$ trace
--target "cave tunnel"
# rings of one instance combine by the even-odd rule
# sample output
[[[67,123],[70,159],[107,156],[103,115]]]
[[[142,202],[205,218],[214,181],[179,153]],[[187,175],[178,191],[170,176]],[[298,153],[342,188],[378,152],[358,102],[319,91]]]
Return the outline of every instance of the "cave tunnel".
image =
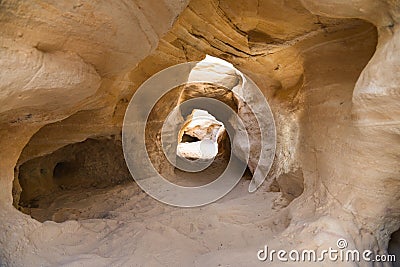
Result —
[[[1,48],[0,53],[0,145],[0,266],[260,266],[257,252],[266,247],[277,250],[337,248],[340,240],[346,249],[370,250],[373,255],[399,255],[400,197],[399,169],[398,84],[398,6],[396,1],[321,2],[310,0],[281,1],[261,0],[257,2],[237,0],[145,1],[113,1],[74,3],[66,1],[7,1],[0,1]],[[165,185],[173,184],[183,190],[202,190],[220,182],[233,158],[244,166],[236,183],[226,194],[203,205],[169,205],[153,196],[142,183],[153,184],[157,172]],[[214,105],[186,104],[201,98],[212,99],[230,110],[229,116]],[[180,168],[172,163],[182,163],[208,167],[195,172]],[[137,97],[142,97],[130,116],[147,120],[126,122],[130,108]],[[155,98],[156,90],[181,79],[185,80]],[[155,186],[155,191],[168,198],[179,194]],[[143,148],[127,150],[125,145],[143,141]],[[162,82],[155,83],[152,78],[172,70]],[[185,195],[184,203],[199,197],[194,193]],[[338,266],[354,266],[362,263],[340,262]],[[383,266],[400,266],[395,262],[384,262]],[[309,266],[307,262],[295,262],[295,266]],[[124,134],[128,124],[131,136]],[[173,73],[180,66],[185,72]],[[131,160],[137,169],[132,171]]]

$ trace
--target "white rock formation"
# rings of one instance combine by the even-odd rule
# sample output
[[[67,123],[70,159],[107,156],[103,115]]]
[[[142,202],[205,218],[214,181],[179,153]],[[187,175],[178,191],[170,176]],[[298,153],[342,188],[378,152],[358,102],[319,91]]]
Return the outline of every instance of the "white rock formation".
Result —
[[[190,159],[213,159],[218,153],[218,142],[225,131],[225,126],[205,110],[195,109],[189,114],[180,131],[178,138],[177,155],[183,157]],[[181,139],[185,135],[197,138],[200,141],[190,142],[185,142]]]

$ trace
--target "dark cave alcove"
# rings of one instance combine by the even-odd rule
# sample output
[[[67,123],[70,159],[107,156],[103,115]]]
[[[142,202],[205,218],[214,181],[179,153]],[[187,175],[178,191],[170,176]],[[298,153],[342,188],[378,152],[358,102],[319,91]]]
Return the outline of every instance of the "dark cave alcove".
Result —
[[[63,147],[47,155],[31,159],[20,165],[17,179],[22,190],[19,197],[18,208],[25,213],[40,221],[51,220],[60,221],[71,218],[65,214],[62,218],[54,219],[53,216],[56,211],[64,208],[62,199],[67,199],[63,202],[73,201],[73,194],[79,195],[84,193],[91,194],[99,190],[107,190],[112,188],[117,185],[129,183],[133,181],[125,164],[120,140],[112,138],[106,138],[102,139],[88,139],[82,142],[71,144]],[[96,218],[98,214],[94,213],[92,217]]]

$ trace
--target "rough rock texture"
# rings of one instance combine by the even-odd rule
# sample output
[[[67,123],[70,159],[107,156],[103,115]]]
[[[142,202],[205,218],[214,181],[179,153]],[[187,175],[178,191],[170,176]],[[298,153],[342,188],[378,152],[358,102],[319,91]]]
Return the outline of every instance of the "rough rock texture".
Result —
[[[105,139],[95,140],[89,139],[81,143],[71,144],[64,147],[48,155],[32,159],[19,167],[18,179],[22,192],[18,201],[15,205],[19,206],[23,212],[42,222],[46,220],[52,220],[57,222],[64,221],[62,212],[57,210],[53,212],[52,216],[46,217],[52,207],[43,202],[53,200],[64,192],[79,189],[85,190],[96,188],[104,188],[130,181],[131,177],[125,163],[122,151],[120,140],[111,139]],[[77,207],[75,210],[69,209],[70,213],[76,214],[76,218],[82,218],[78,216],[81,211]],[[68,219],[74,219],[70,215]],[[95,214],[92,218],[96,218]]]
[[[2,30],[1,45],[1,61],[2,73],[0,85],[1,91],[1,102],[2,144],[9,142],[8,138],[17,139],[11,151],[2,151],[6,160],[2,162],[4,171],[0,195],[8,202],[12,201],[9,192],[13,175],[9,171],[14,167],[22,148],[36,131],[44,125],[64,119],[81,110],[93,110],[107,106],[109,110],[105,112],[99,111],[99,119],[114,109],[117,92],[112,90],[113,83],[124,84],[122,76],[126,71],[133,68],[157,46],[159,38],[169,29],[179,13],[187,5],[184,1],[152,3],[146,1],[130,2],[119,1],[111,3],[105,2],[72,3],[68,1],[46,2],[48,1],[32,2],[2,1],[0,7],[0,21]],[[87,133],[82,140],[87,138]]]
[[[312,13],[334,17],[360,18],[367,20],[376,25],[378,33],[378,42],[375,53],[358,78],[351,95],[346,95],[346,102],[352,103],[347,109],[347,115],[330,116],[338,122],[339,129],[346,133],[338,143],[334,138],[340,136],[340,130],[330,130],[325,140],[314,139],[313,143],[317,152],[315,165],[317,172],[315,178],[316,182],[316,188],[310,188],[321,201],[322,207],[330,206],[330,216],[333,221],[342,220],[347,217],[353,223],[340,223],[345,231],[344,236],[353,241],[356,248],[363,249],[371,249],[377,252],[382,252],[386,250],[390,234],[399,228],[398,212],[399,186],[399,170],[398,159],[400,148],[394,144],[398,143],[400,127],[399,120],[400,116],[399,111],[400,52],[399,48],[400,34],[399,30],[400,6],[397,1],[366,1],[339,3],[335,1],[326,1],[321,4],[316,2],[302,1]],[[331,147],[335,144],[339,144],[336,149],[325,151],[321,147]],[[312,113],[313,108],[308,109]],[[313,176],[305,173],[305,176]]]
[[[391,234],[399,228],[400,198],[399,194],[400,72],[400,6],[398,1],[381,0],[337,1],[209,0],[173,1],[88,1],[83,3],[66,1],[20,1],[2,0],[0,6],[0,159],[0,264],[12,266],[40,265],[91,266],[130,265],[165,266],[213,266],[217,265],[250,266],[259,264],[255,253],[266,244],[275,249],[312,249],[334,247],[338,237],[346,238],[350,248],[370,249],[377,253],[385,254]],[[247,192],[249,181],[244,181],[230,194],[218,202],[203,208],[186,210],[169,207],[156,202],[143,193],[132,183],[98,191],[87,197],[83,191],[57,196],[55,203],[65,204],[64,211],[78,207],[82,212],[82,217],[65,213],[60,220],[82,218],[61,223],[47,222],[41,223],[22,213],[11,205],[22,194],[18,178],[24,165],[70,144],[120,134],[123,115],[130,98],[141,83],[157,71],[177,63],[203,59],[207,54],[225,59],[256,82],[269,102],[277,125],[277,147],[274,164],[268,179],[277,181],[270,186],[262,186],[254,195]],[[175,91],[168,103],[173,107],[179,100]]]
[[[178,135],[177,155],[194,159],[213,159],[218,153],[218,142],[222,137],[225,130],[223,123],[220,122],[213,116],[204,110],[197,109],[193,109],[192,113],[188,115]],[[206,139],[208,141],[201,142]]]
[[[85,140],[89,136],[102,135],[102,128],[109,134],[116,127],[111,118],[116,104],[120,100],[117,96],[119,90],[113,90],[113,85],[118,88],[125,87],[130,83],[123,78],[127,70],[133,68],[157,46],[159,39],[170,27],[187,3],[183,1],[174,1],[156,2],[140,1],[127,3],[123,1],[74,3],[67,1],[38,2],[0,1],[1,47],[1,75],[0,79],[2,108],[0,128],[1,141],[0,184],[1,222],[1,262],[13,265],[22,265],[25,260],[23,255],[31,255],[31,249],[21,249],[29,244],[26,234],[42,226],[28,217],[23,216],[12,207],[12,189],[15,167],[22,150],[34,134],[45,125],[49,125],[48,132],[44,130],[34,136],[38,139],[27,153],[26,160],[51,152],[67,144]],[[56,131],[49,129],[62,119],[63,121]],[[83,124],[83,120],[92,121],[91,126]],[[30,264],[39,264],[37,260],[31,259]],[[20,230],[12,229],[16,225]]]

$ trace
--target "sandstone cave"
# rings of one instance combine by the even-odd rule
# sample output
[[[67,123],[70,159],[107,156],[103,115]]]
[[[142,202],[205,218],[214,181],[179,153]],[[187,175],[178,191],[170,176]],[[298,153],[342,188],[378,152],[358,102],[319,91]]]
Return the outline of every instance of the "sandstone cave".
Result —
[[[330,266],[400,266],[400,12],[400,1],[378,0],[343,1],[331,0],[265,0],[77,1],[21,1],[1,0],[0,5],[0,145],[0,266]],[[168,205],[152,197],[133,177],[129,159],[141,166],[143,151],[125,150],[126,141],[137,142],[136,136],[127,139],[124,129],[130,103],[150,78],[174,66],[195,62],[185,78],[186,83],[172,88],[154,103],[144,125],[144,147],[152,166],[167,182],[183,187],[203,187],[219,180],[233,158],[246,163],[237,183],[226,195],[206,205],[187,207]],[[345,250],[370,251],[373,256],[396,255],[383,261],[260,261],[257,253],[266,246],[275,250],[320,250],[338,247],[339,240],[345,240]],[[192,164],[205,167],[196,172],[178,168],[173,163]],[[132,118],[139,117],[148,104],[145,98],[133,111]],[[257,85],[260,95],[248,91],[244,83]],[[232,111],[229,116],[213,103],[218,103]],[[202,77],[210,77],[219,83],[203,82]],[[208,105],[191,100],[213,99]],[[132,122],[131,130],[134,134],[139,126]],[[156,90],[145,91],[150,99]]]

